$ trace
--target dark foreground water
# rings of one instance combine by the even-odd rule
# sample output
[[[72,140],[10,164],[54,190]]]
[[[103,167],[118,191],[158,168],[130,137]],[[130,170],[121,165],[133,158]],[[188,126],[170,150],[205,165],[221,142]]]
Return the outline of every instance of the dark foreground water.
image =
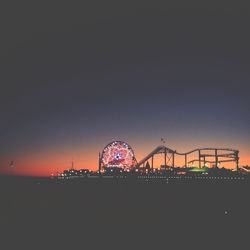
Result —
[[[0,209],[1,249],[59,249],[63,247],[70,249],[106,249],[224,249],[248,249],[248,237],[250,229],[250,207],[249,184],[245,182],[210,182],[168,183],[162,182],[95,180],[72,182],[54,182],[42,179],[24,178],[2,178],[0,180],[0,190],[1,204]]]

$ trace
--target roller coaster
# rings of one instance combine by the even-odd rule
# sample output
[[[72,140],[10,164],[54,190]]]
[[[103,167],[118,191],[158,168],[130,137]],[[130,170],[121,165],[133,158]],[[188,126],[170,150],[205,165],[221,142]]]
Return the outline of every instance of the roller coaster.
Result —
[[[183,153],[178,152],[167,147],[163,145],[157,147],[150,153],[140,161],[136,165],[137,168],[145,168],[145,165],[151,160],[151,168],[154,169],[154,157],[160,154],[164,155],[164,168],[175,168],[175,159],[176,155],[183,156],[185,163],[183,167],[189,167],[190,165],[194,165],[194,163],[198,163],[199,168],[206,166],[209,162],[213,167],[218,168],[221,163],[230,162],[235,162],[235,170],[238,171],[239,169],[239,151],[235,149],[227,148],[199,148]],[[191,154],[197,154],[196,158],[190,160]]]
[[[239,178],[243,178],[236,175],[250,173],[250,167],[246,166],[246,167],[239,166],[239,150],[228,148],[207,147],[199,148],[186,152],[182,153],[165,146],[164,144],[157,147],[151,152],[138,162],[136,159],[134,152],[130,145],[122,141],[113,141],[105,146],[101,154],[99,152],[99,166],[98,171],[92,171],[85,169],[76,170],[72,168],[63,172],[58,174],[58,178],[63,179],[71,179],[76,177],[83,178],[96,178],[100,177],[109,178],[117,177],[122,178],[132,177],[157,179],[158,177],[161,181],[164,177],[167,181],[166,176],[171,176],[168,178],[180,178],[180,176],[184,176],[186,178],[190,178],[194,175],[199,178],[205,178],[205,175],[211,174],[208,178],[222,178],[226,179]],[[159,166],[160,163],[159,158],[155,158],[159,155],[165,156],[160,160],[164,162]],[[227,163],[233,163],[235,167],[232,170],[232,164],[229,169]],[[218,177],[214,176],[214,174],[225,175]]]

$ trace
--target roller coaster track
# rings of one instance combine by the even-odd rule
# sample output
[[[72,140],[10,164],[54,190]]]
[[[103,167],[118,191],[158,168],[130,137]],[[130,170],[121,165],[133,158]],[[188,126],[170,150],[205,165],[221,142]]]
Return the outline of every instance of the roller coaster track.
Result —
[[[153,167],[153,159],[154,155],[160,154],[164,154],[165,156],[165,164],[163,165],[167,165],[166,163],[166,159],[167,157],[169,161],[170,160],[172,159],[172,167],[176,166],[175,165],[174,160],[175,155],[185,156],[185,166],[187,166],[189,162],[190,163],[199,162],[199,166],[201,167],[201,162],[208,163],[215,163],[215,166],[218,166],[219,163],[224,162],[235,162],[236,164],[236,168],[238,171],[239,155],[239,151],[235,149],[229,148],[198,148],[187,152],[181,153],[167,147],[163,145],[157,147],[140,161],[137,163],[137,167],[140,167],[145,164],[148,160],[152,159],[152,169]],[[198,153],[198,159],[190,160],[192,161],[187,161],[188,155],[192,154],[194,153]],[[205,158],[212,157],[215,159],[213,160],[209,160]],[[214,153],[207,153],[207,151],[211,151]],[[223,158],[224,159],[219,159],[219,158]]]
[[[249,174],[250,170],[250,169],[243,167],[241,167],[238,169],[244,172],[248,172]]]

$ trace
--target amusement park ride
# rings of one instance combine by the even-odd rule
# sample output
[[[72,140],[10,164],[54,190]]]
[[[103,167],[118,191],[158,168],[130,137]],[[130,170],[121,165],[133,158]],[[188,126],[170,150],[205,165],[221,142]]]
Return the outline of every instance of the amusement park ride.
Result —
[[[108,144],[99,155],[99,164],[98,171],[92,171],[88,169],[75,170],[73,166],[69,169],[57,175],[59,179],[68,179],[82,177],[98,178],[99,177],[113,177],[117,176],[122,178],[125,176],[134,176],[138,178],[145,177],[150,178],[150,176],[153,178],[158,176],[159,178],[176,175],[188,175],[210,174],[213,176],[219,174],[219,176],[223,175],[226,179],[233,174],[239,175],[249,173],[249,167],[239,167],[239,150],[228,148],[198,148],[187,152],[181,153],[164,146],[165,142],[162,138],[162,145],[158,146],[141,160],[137,161],[132,147],[128,144],[122,141],[114,141]],[[160,154],[163,162],[159,168],[159,161],[155,158]],[[230,166],[230,170],[224,163],[233,163],[235,167]],[[184,165],[179,167],[179,160],[181,156]]]
[[[200,148],[189,151],[190,152],[181,153],[171,149],[165,146],[165,141],[162,139],[163,145],[156,147],[154,150],[141,160],[137,162],[135,155],[131,147],[127,143],[120,141],[115,141],[110,143],[105,147],[103,151],[99,156],[99,171],[101,172],[103,169],[111,167],[119,167],[127,169],[136,168],[138,169],[145,168],[146,163],[151,162],[151,168],[154,169],[154,157],[159,154],[164,155],[164,164],[163,166],[167,169],[176,167],[175,163],[175,159],[176,155],[184,157],[185,164],[181,167],[188,167],[197,163],[199,168],[206,166],[209,162],[213,167],[218,168],[221,163],[231,162],[235,162],[235,170],[238,171],[239,169],[239,151],[235,149],[225,148]],[[196,154],[196,158],[190,158],[190,156]]]
[[[137,167],[145,166],[146,162],[148,162],[151,158],[151,167],[154,168],[154,156],[158,154],[164,154],[164,166],[174,168],[175,166],[175,156],[177,155],[184,156],[185,158],[185,165],[182,167],[187,167],[194,164],[196,162],[198,162],[199,169],[200,168],[204,166],[207,166],[207,163],[214,164],[214,167],[218,168],[220,164],[224,162],[235,162],[236,169],[238,172],[239,164],[239,151],[234,149],[218,148],[200,148],[184,153],[180,153],[175,150],[173,150],[162,145],[163,146],[159,146],[139,162],[138,161]],[[198,155],[196,159],[193,159],[188,161],[188,156],[192,154],[197,153]]]

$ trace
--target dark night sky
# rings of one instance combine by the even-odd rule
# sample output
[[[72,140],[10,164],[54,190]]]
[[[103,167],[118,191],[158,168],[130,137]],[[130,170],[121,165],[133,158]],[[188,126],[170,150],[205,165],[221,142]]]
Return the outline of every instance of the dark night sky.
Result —
[[[167,138],[169,145],[181,151],[199,146],[224,146],[235,147],[241,150],[243,163],[250,163],[249,148],[250,124],[250,72],[249,68],[250,48],[250,35],[249,30],[250,10],[244,7],[238,8],[227,6],[167,4],[163,1],[159,2],[98,1],[82,1],[78,4],[59,2],[40,3],[17,1],[1,8],[0,75],[1,88],[0,97],[0,150],[0,165],[4,169],[7,162],[13,158],[20,162],[20,173],[46,173],[49,164],[61,164],[60,167],[65,167],[72,157],[78,159],[78,165],[95,167],[97,153],[105,144],[114,139],[123,139],[132,145],[140,158],[156,145],[161,137]],[[35,155],[34,159],[25,162],[30,155]]]

